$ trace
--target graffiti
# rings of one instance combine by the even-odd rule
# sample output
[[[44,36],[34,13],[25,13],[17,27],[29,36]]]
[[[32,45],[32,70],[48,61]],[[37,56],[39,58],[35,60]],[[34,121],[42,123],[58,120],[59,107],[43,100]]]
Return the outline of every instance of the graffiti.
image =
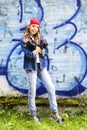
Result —
[[[47,40],[49,43],[49,57],[45,57],[47,58],[47,68],[50,74],[55,85],[56,90],[56,94],[60,95],[61,96],[75,96],[83,92],[87,89],[87,75],[86,77],[87,69],[87,57],[85,43],[83,38],[82,40],[80,36],[82,33],[82,35],[86,34],[85,25],[86,21],[86,19],[84,24],[81,20],[81,19],[83,12],[82,3],[84,2],[85,4],[85,1],[77,0],[71,0],[73,1],[67,0],[68,1],[62,0],[64,1],[52,0],[50,3],[50,0],[19,0],[15,2],[12,0],[8,1],[10,2],[4,0],[3,2],[0,0],[1,5],[0,12],[1,19],[0,22],[0,51],[1,49],[0,56],[0,75],[1,75],[5,76],[10,86],[23,93],[27,93],[28,89],[25,72],[24,73],[23,66],[23,55],[24,55],[21,49],[20,43],[23,35],[24,30],[29,21],[30,18],[34,17],[38,18],[41,22],[41,30],[44,36]],[[39,95],[43,94],[47,92],[45,88],[38,78],[37,89],[37,95]],[[9,5],[11,5],[10,9]],[[85,12],[86,14],[86,9]]]

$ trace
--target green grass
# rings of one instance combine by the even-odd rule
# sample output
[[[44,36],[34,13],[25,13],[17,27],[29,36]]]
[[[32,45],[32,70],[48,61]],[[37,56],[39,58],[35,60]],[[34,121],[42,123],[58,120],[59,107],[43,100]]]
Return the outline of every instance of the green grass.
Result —
[[[39,117],[41,122],[40,124],[36,124],[32,119],[31,121],[30,115],[28,111],[28,108],[25,106],[15,106],[11,109],[7,108],[0,108],[1,109],[0,112],[0,130],[87,130],[87,114],[85,113],[80,114],[82,113],[75,115],[70,115],[67,113],[63,113],[61,114],[64,120],[63,124],[56,124],[58,123],[54,120],[51,120],[50,117],[50,111],[48,106],[43,106],[45,107],[39,106],[37,108],[38,113],[38,117]]]
[[[23,96],[20,101],[20,98],[13,98],[1,99],[0,106],[0,130],[87,130],[87,103],[81,106],[81,102],[77,101],[74,102],[74,100],[72,102],[72,99],[70,104],[70,99],[66,101],[67,100],[60,100],[62,103],[63,104],[59,103],[59,111],[63,119],[64,120],[62,124],[58,124],[55,120],[51,120],[50,117],[50,111],[48,103],[46,99],[38,99],[36,100],[37,106],[37,110],[38,116],[40,120],[41,123],[39,124],[37,124],[32,120],[31,119],[29,111],[28,110],[27,99],[26,97],[23,101]],[[43,100],[43,104],[42,102]]]
[[[51,120],[49,117],[50,113],[49,114],[49,109],[48,107],[44,108],[42,107],[37,108],[42,110],[38,112],[40,113],[38,114],[41,122],[41,124],[35,124],[30,118],[30,116],[28,112],[22,112],[18,110],[11,110],[13,109],[7,110],[5,109],[0,111],[0,130],[87,130],[87,114],[79,115],[73,115],[66,119],[65,120],[63,123],[64,124],[57,124],[55,120]]]

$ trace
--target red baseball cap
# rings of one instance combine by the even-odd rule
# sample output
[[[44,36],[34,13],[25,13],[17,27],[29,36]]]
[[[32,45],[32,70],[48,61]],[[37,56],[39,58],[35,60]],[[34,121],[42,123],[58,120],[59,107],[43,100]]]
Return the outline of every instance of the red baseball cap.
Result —
[[[34,18],[33,18],[31,19],[30,20],[30,26],[32,24],[36,24],[40,26],[40,21],[38,19]]]

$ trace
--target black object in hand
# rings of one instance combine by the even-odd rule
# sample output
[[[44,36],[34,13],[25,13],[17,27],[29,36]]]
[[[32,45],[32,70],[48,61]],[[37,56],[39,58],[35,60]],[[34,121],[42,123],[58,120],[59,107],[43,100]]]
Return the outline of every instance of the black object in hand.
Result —
[[[29,42],[28,40],[27,45],[27,47],[31,50],[35,50],[37,45],[39,48],[40,47],[42,49],[47,47],[48,45],[47,41],[43,39],[41,39],[40,44],[38,46],[34,41],[30,36]]]
[[[48,44],[46,40],[41,40],[40,45],[39,43],[39,47],[42,49],[47,47],[45,46],[48,46]]]
[[[31,36],[29,40],[27,43],[27,45],[28,49],[33,50],[37,49],[36,48],[36,43],[32,40]]]

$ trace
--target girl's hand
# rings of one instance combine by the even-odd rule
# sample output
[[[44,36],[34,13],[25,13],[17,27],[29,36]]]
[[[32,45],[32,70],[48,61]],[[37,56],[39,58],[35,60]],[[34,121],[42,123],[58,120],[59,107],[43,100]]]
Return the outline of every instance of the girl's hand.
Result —
[[[36,53],[38,54],[42,54],[42,49],[40,47],[36,46]]]
[[[30,40],[26,38],[27,39],[23,39],[24,43],[26,43]]]

